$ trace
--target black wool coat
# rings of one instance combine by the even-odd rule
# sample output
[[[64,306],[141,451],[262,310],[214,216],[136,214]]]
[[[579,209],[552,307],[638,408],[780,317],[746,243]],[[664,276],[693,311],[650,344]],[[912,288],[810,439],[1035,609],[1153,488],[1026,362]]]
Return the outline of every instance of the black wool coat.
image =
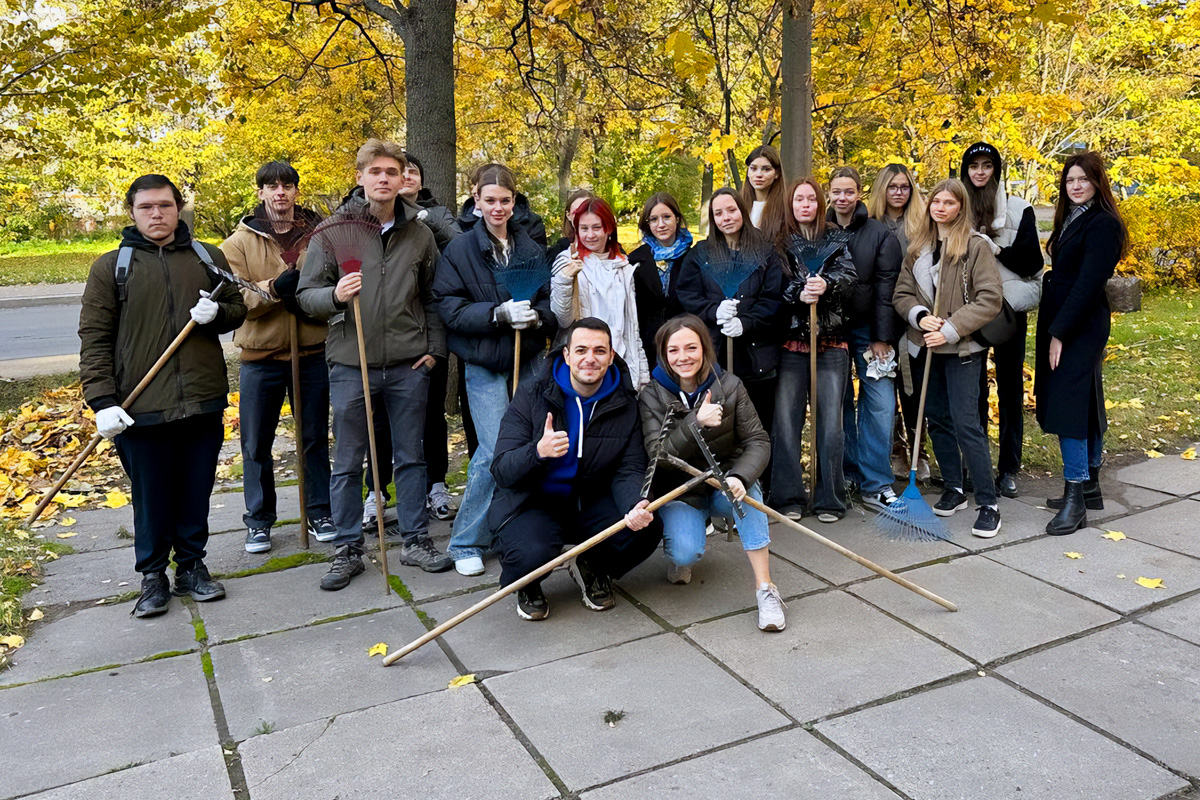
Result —
[[[1043,278],[1043,292],[1037,320],[1035,387],[1037,420],[1044,431],[1064,438],[1083,439],[1094,433],[1102,433],[1107,429],[1102,380],[1102,366],[1111,325],[1111,311],[1106,292],[1107,281],[1113,276],[1122,248],[1122,229],[1118,219],[1096,203],[1063,232],[1052,255],[1052,267]],[[1049,364],[1049,349],[1052,336],[1063,342],[1060,363],[1053,371]]]
[[[663,290],[658,268],[649,245],[643,243],[629,253],[628,259],[635,268],[633,277],[640,335],[650,369],[657,365],[657,352],[655,346],[655,336],[658,330],[667,320],[684,312],[677,297],[678,281],[682,265],[688,250],[671,262],[667,290]]]
[[[488,513],[488,525],[496,536],[506,523],[527,507],[546,502],[560,506],[572,500],[546,495],[541,488],[556,462],[539,457],[536,447],[543,434],[547,413],[553,414],[555,430],[564,430],[566,397],[552,376],[559,358],[550,359],[537,378],[520,385],[501,422],[491,469],[496,486]],[[620,369],[621,383],[613,393],[597,402],[584,428],[583,450],[575,480],[575,499],[582,506],[592,505],[606,496],[612,496],[618,509],[631,510],[641,499],[641,488],[648,462],[643,442],[637,395],[629,380],[628,369],[618,356],[611,368]]]
[[[743,334],[735,339],[733,373],[745,381],[775,377],[780,360],[784,318],[782,297],[784,278],[781,257],[772,247],[764,255],[758,268],[740,284],[735,296],[739,301],[737,313],[743,324]],[[709,242],[702,241],[690,249],[681,266],[677,286],[677,296],[683,311],[699,316],[708,326],[720,359],[724,360],[726,351],[725,339],[716,321],[716,309],[725,298],[717,282],[703,271],[708,259]]]
[[[438,313],[446,327],[448,348],[466,363],[477,365],[494,372],[512,371],[515,339],[514,329],[506,324],[492,322],[495,308],[512,297],[496,275],[491,241],[485,225],[477,225],[452,241],[441,256],[433,284],[433,294]],[[548,276],[546,283],[536,294],[531,304],[539,316],[540,326],[523,329],[521,339],[521,361],[525,362],[535,357],[557,333],[557,320],[550,307]],[[507,231],[514,248],[513,258],[542,258],[542,249],[510,218]]]

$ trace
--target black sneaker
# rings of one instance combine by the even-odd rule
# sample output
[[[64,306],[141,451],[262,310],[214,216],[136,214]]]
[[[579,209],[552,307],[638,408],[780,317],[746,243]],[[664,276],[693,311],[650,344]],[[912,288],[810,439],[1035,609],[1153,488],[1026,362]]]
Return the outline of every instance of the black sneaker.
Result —
[[[398,556],[400,563],[409,566],[414,566],[431,573],[439,573],[451,569],[454,565],[454,560],[444,553],[438,550],[429,538],[424,537],[410,542],[405,542],[399,551]]]
[[[582,562],[574,558],[569,564],[568,571],[582,591],[582,599],[585,606],[594,611],[605,611],[615,606],[615,597],[610,577],[593,571],[586,561]]]
[[[539,584],[533,584],[517,591],[517,607],[518,615],[523,619],[533,621],[545,620],[549,614],[548,602]]]
[[[254,527],[252,526],[247,528],[247,534],[245,540],[245,551],[248,553],[264,553],[270,551],[271,547],[270,532],[270,527]]]
[[[140,618],[157,616],[166,612],[170,602],[171,595],[169,582],[164,572],[150,572],[143,576],[141,586],[141,595],[130,615]]]
[[[183,572],[177,569],[173,593],[177,596],[190,595],[192,599],[198,602],[205,602],[223,599],[226,595],[223,585],[212,578],[206,566],[201,562],[196,562],[189,571]]]
[[[314,537],[318,542],[328,542],[337,538],[338,532],[333,522],[331,517],[322,517],[315,519],[309,519],[307,525],[309,535]]]
[[[957,511],[967,508],[968,502],[965,494],[957,488],[953,487],[947,487],[943,492],[940,498],[936,503],[933,508],[934,513],[939,516],[947,517],[952,515]]]
[[[1015,498],[1019,497],[1019,490],[1014,475],[1010,474],[1001,474],[996,478],[995,487],[998,494],[1007,498]]]
[[[344,545],[337,549],[329,571],[321,577],[320,586],[323,590],[334,591],[340,590],[348,586],[352,579],[366,570],[362,558],[360,549],[352,545]]]
[[[971,532],[974,536],[982,538],[991,538],[997,535],[1001,527],[1001,520],[998,508],[990,506],[980,506],[978,510],[978,515]]]

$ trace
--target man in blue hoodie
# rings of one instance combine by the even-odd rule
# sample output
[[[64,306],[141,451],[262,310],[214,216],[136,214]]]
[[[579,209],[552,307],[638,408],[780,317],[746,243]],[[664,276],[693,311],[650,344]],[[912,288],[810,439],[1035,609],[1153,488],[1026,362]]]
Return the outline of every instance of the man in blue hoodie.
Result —
[[[608,610],[616,603],[611,583],[650,556],[661,541],[661,525],[647,509],[648,501],[640,495],[647,459],[641,435],[637,398],[626,369],[613,351],[609,326],[597,318],[582,318],[569,327],[562,353],[537,380],[522,384],[502,420],[491,469],[497,485],[488,514],[489,524],[497,539],[502,567],[501,585],[510,584],[558,556],[565,544],[577,544],[624,518],[628,527],[575,559],[568,568],[583,592],[583,604],[595,611]],[[538,620],[548,617],[549,607],[538,581],[518,592],[518,613],[523,619]]]

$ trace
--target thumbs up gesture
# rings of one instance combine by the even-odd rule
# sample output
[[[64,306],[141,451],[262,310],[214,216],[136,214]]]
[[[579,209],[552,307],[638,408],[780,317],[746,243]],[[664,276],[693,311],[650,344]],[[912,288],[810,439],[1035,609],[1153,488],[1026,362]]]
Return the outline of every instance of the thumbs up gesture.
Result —
[[[537,444],[537,452],[540,458],[546,459],[551,458],[558,458],[567,454],[570,445],[568,434],[564,431],[555,431],[552,413],[547,413],[543,434]]]
[[[705,395],[698,408],[696,414],[697,421],[701,427],[716,427],[721,424],[723,413],[721,405],[712,402],[711,393],[710,389]]]

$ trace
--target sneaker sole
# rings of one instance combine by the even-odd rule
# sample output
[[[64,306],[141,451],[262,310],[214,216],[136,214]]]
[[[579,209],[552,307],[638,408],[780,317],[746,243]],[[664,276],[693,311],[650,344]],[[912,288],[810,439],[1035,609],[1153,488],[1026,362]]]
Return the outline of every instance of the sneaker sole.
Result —
[[[600,605],[593,602],[588,597],[584,588],[584,583],[574,561],[571,561],[568,567],[568,572],[579,588],[581,592],[581,598],[584,605],[590,610],[599,612],[609,610],[615,607],[615,597],[609,605]]]
[[[995,529],[990,531],[972,528],[971,534],[979,538],[989,539],[995,537],[1001,529],[1002,524],[999,520]]]
[[[819,522],[826,524],[830,524],[838,522],[840,518],[835,515],[831,514],[820,514],[817,518]]]
[[[466,577],[474,577],[482,575],[486,573],[486,567],[482,567],[477,570],[472,570],[460,569],[456,562],[454,567],[456,571],[459,574]]]
[[[548,618],[549,614],[549,609],[539,616],[535,616],[528,614],[518,606],[517,609],[519,617],[528,621],[542,621]]]
[[[786,627],[786,622],[778,625],[774,624],[769,624],[765,626],[759,626],[759,630],[765,632],[776,632],[783,631]]]
[[[245,545],[245,551],[248,553],[255,554],[269,552],[271,549],[271,545],[268,541],[267,543],[257,543],[253,544],[249,543]]]
[[[132,615],[136,618],[145,618],[159,616],[166,613],[169,608],[169,603],[160,607],[152,608],[141,611],[135,611]]]
[[[945,517],[951,516],[958,511],[966,509],[969,503],[965,498],[960,504],[951,509],[939,509],[935,507],[933,509],[934,514],[938,516]]]
[[[326,534],[319,534],[309,531],[309,535],[319,542],[326,543],[336,540],[338,535],[337,532]]]

